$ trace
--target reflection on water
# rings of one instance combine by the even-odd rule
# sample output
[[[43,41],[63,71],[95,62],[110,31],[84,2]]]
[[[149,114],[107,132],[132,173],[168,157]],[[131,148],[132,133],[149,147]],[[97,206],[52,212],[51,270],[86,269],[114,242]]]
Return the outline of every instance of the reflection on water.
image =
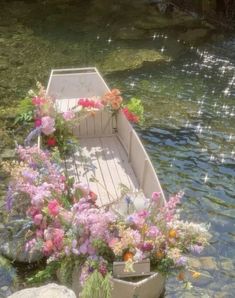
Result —
[[[142,64],[141,68],[106,74],[106,78],[110,86],[120,88],[127,99],[133,96],[143,98],[146,112],[146,122],[144,127],[138,130],[155,166],[163,187],[167,194],[181,190],[185,190],[182,217],[200,222],[210,222],[213,235],[212,245],[204,254],[215,257],[219,268],[224,256],[232,261],[235,257],[235,235],[234,231],[235,215],[235,74],[235,37],[228,37],[219,42],[209,43],[200,47],[188,46],[174,38],[174,34],[169,34],[163,30],[143,34],[127,23],[125,29],[131,35],[139,33],[139,38],[122,39],[117,37],[118,22],[112,21],[111,15],[107,18],[111,21],[94,25],[92,15],[91,22],[82,23],[84,10],[75,11],[71,8],[68,13],[61,14],[61,7],[51,7],[52,12],[48,12],[45,7],[39,13],[39,17],[34,19],[39,5],[21,1],[21,5],[25,5],[23,11],[28,11],[28,18],[23,14],[7,19],[5,15],[5,23],[10,22],[9,26],[0,24],[2,46],[0,53],[2,60],[0,67],[1,74],[0,91],[2,98],[9,104],[6,99],[15,96],[21,96],[38,79],[46,81],[51,68],[61,67],[100,66],[106,55],[116,50],[127,49],[154,49],[173,58],[171,62],[165,63],[150,62]],[[214,291],[219,291],[226,285],[235,283],[234,274],[218,269],[213,275],[213,279],[206,284],[198,284],[199,289],[208,287]],[[167,290],[168,297],[180,297],[175,293],[179,287],[169,280]],[[198,287],[194,294],[199,297]],[[90,18],[86,13],[86,20]],[[47,17],[42,17],[43,12]]]

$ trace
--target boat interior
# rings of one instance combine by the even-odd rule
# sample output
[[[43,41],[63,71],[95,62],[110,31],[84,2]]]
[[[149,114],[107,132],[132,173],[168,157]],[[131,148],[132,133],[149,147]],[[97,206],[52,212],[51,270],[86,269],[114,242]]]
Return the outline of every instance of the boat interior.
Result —
[[[158,178],[150,160],[138,136],[122,112],[113,115],[110,111],[102,110],[91,114],[80,122],[78,126],[74,128],[74,133],[79,139],[79,146],[78,150],[69,156],[66,161],[66,169],[69,175],[74,177],[76,182],[88,184],[91,190],[96,193],[98,197],[97,202],[98,206],[107,206],[119,203],[118,208],[122,209],[121,205],[126,203],[124,197],[127,201],[129,195],[134,199],[135,209],[142,209],[145,197],[150,197],[153,191],[160,191],[164,201],[164,196]],[[56,107],[59,112],[64,112],[75,107],[77,103],[77,98],[84,98],[99,97],[110,91],[109,88],[96,68],[84,68],[86,69],[52,70],[47,89],[47,94],[56,98]]]

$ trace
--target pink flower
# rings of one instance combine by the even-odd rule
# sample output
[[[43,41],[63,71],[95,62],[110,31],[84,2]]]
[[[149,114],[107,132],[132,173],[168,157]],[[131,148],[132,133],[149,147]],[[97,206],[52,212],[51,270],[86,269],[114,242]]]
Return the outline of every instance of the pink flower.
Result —
[[[60,206],[57,200],[55,199],[53,200],[51,200],[48,204],[48,209],[49,213],[51,216],[55,216],[58,215],[59,211],[59,208]]]
[[[42,229],[37,229],[36,232],[36,237],[39,238],[43,238],[43,236],[44,234]]]
[[[161,193],[159,192],[153,192],[152,195],[152,201],[155,203],[157,203],[159,200],[161,196]]]
[[[53,243],[57,250],[61,250],[63,247],[64,231],[61,229],[55,229],[53,233]]]
[[[159,233],[159,229],[155,226],[150,226],[148,232],[147,230],[147,234],[145,234],[149,237],[153,237],[153,238],[157,236]]]
[[[42,214],[38,214],[34,216],[33,220],[35,224],[36,225],[40,225],[42,221],[43,217],[43,215]]]
[[[42,120],[40,118],[36,118],[38,119],[35,119],[34,124],[35,127],[40,127],[42,124]]]
[[[68,121],[72,120],[75,116],[75,115],[74,111],[70,110],[65,112],[64,111],[63,116],[64,120]]]
[[[55,130],[55,120],[52,118],[48,116],[46,116],[41,118],[42,124],[42,131],[45,135],[49,135],[53,133]]]

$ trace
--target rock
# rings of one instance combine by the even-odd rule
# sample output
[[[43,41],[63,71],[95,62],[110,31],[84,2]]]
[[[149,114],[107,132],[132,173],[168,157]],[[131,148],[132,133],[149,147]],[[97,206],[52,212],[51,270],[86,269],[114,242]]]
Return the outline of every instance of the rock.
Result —
[[[0,159],[5,160],[14,159],[15,155],[15,150],[13,149],[5,149],[0,155]]]
[[[42,253],[37,250],[30,254],[31,253],[25,251],[26,236],[31,226],[31,221],[22,219],[15,219],[8,222],[0,232],[0,253],[5,257],[11,260],[19,262],[28,263],[36,262],[42,259],[43,257]]]
[[[193,43],[193,44],[203,40],[208,36],[210,31],[209,29],[202,28],[199,28],[195,29],[190,29],[185,32],[180,34],[179,37],[179,39],[189,43]]]
[[[235,282],[232,283],[226,284],[226,285],[222,287],[222,291],[225,292],[231,293],[229,294],[235,293]]]
[[[146,32],[144,30],[135,28],[136,27],[129,28],[131,27],[121,27],[123,28],[119,28],[118,32],[115,35],[116,39],[131,40],[136,40],[146,38]]]
[[[117,49],[112,52],[106,56],[103,63],[101,65],[102,69],[107,72],[121,71],[134,69],[138,68],[142,66],[144,62],[169,62],[170,58],[159,52],[155,50],[143,49]]]
[[[0,71],[6,70],[8,67],[7,63],[1,62],[0,65]]]
[[[228,271],[232,273],[233,271],[234,273],[235,268],[233,260],[228,258],[223,258],[221,259],[220,260],[220,265],[222,270]]]
[[[172,16],[173,17],[170,17],[163,15],[155,10],[151,9],[147,15],[143,18],[138,18],[134,24],[135,27],[148,30],[149,29],[159,29],[170,28],[174,28],[178,27],[183,28],[187,27],[188,28],[194,28],[200,24],[200,23],[197,18],[194,17],[186,13],[176,10],[174,12]]]
[[[31,288],[20,290],[9,296],[9,298],[76,298],[76,296],[74,292],[64,286],[61,286],[54,283],[49,284],[44,286]]]
[[[8,260],[1,256],[0,257],[0,297],[5,297],[9,296],[12,292],[12,286],[13,286],[16,279],[16,273],[14,268],[13,268]]]
[[[188,261],[190,266],[194,269],[211,270],[218,270],[218,266],[215,258],[213,257],[200,257],[196,258],[189,258]]]

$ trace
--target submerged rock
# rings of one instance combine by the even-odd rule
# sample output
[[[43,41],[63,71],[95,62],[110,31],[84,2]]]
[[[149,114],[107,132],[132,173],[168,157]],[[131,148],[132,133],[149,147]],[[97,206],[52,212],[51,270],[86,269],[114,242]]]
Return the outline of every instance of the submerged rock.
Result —
[[[6,224],[4,226],[0,231],[0,253],[5,257],[13,261],[28,263],[35,262],[41,260],[43,256],[40,251],[36,250],[32,253],[26,252],[25,249],[25,245],[27,237],[28,232],[31,226],[31,222],[29,220],[19,219],[15,219],[17,220],[12,220]]]
[[[209,270],[211,271],[218,270],[218,266],[215,258],[214,257],[206,256],[208,257],[204,257],[190,258],[189,261],[189,265],[195,269]]]
[[[190,43],[195,43],[204,40],[209,34],[210,30],[205,28],[198,28],[196,29],[190,29],[185,32],[180,34],[179,37],[180,40],[183,40]]]
[[[52,283],[47,285],[39,287],[30,288],[21,290],[13,294],[8,298],[76,298],[76,296],[74,292],[64,286],[58,285],[54,283]]]
[[[1,256],[0,257],[0,297],[5,297],[9,296],[12,292],[12,286],[13,286],[16,279],[16,273],[14,268],[13,268],[8,260]]]
[[[101,65],[103,71],[109,72],[129,70],[138,68],[142,66],[144,62],[169,62],[170,58],[167,56],[159,52],[159,51],[147,49],[117,49],[112,52],[106,56],[106,57]]]

